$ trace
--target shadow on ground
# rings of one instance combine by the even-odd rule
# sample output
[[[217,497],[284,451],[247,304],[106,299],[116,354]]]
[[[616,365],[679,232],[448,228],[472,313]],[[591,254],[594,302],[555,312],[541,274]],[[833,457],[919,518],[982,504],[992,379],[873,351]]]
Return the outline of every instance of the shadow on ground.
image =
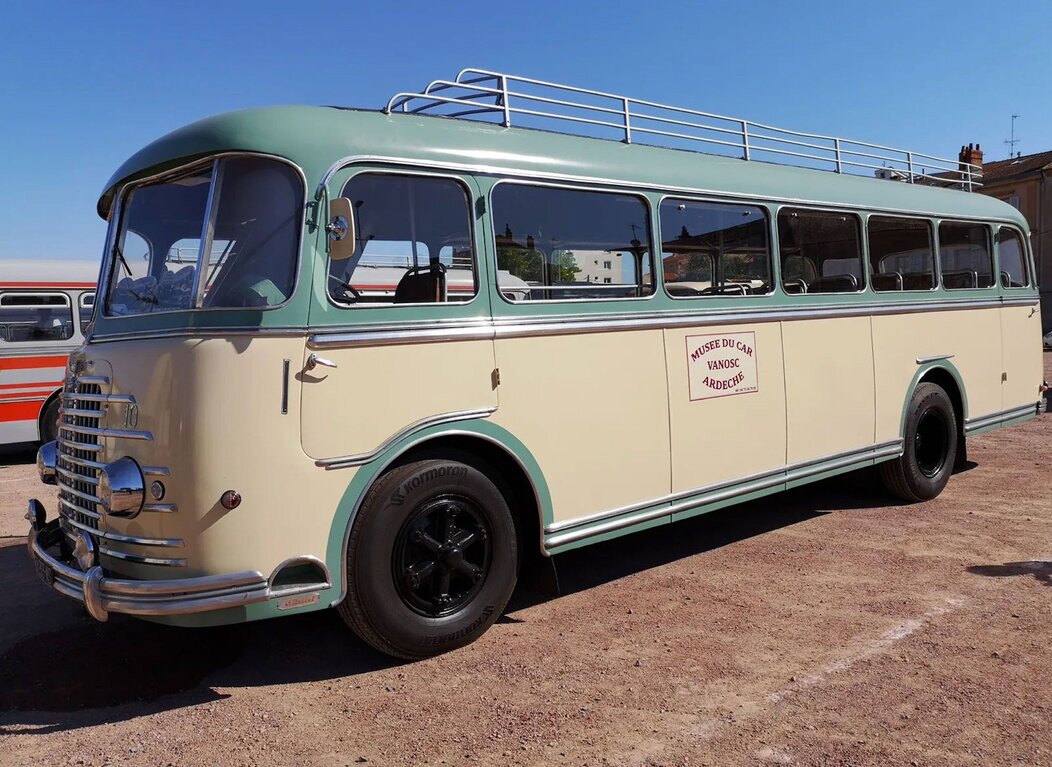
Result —
[[[0,467],[7,466],[33,464],[36,458],[37,444],[33,443],[13,443],[15,444],[0,445]]]
[[[1013,562],[1006,563],[999,565],[977,565],[966,568],[969,573],[990,577],[1004,577],[1033,576],[1038,582],[1048,586],[1052,586],[1052,561],[1047,561],[1031,560],[1033,561]]]
[[[118,615],[101,625],[88,618],[79,606],[38,584],[23,545],[0,547],[0,614],[19,618],[0,628],[0,734],[17,730],[38,733],[62,731],[194,705],[225,697],[213,690],[312,681],[351,676],[389,667],[397,663],[352,637],[333,610],[249,624],[203,629],[182,629],[156,625]],[[562,594],[569,594],[816,517],[833,509],[864,509],[886,506],[890,501],[875,489],[869,473],[844,476],[759,501],[744,504],[561,555],[556,561]],[[553,597],[525,586],[513,597],[510,613]],[[521,622],[512,614],[502,621]]]

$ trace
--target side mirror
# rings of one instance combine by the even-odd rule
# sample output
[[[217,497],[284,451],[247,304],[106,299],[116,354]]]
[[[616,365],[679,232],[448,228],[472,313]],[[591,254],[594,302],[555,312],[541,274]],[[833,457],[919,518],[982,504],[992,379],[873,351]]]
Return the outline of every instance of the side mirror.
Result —
[[[355,235],[352,203],[348,198],[340,197],[331,199],[329,203],[329,220],[325,228],[329,244],[329,250],[330,258],[335,261],[350,259],[355,251]]]

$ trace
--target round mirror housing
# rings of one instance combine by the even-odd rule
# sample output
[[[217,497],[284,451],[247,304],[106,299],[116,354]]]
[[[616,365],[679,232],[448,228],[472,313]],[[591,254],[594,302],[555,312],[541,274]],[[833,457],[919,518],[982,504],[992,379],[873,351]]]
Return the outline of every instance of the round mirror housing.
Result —
[[[99,498],[105,512],[110,515],[122,517],[134,517],[139,514],[143,507],[145,499],[144,477],[141,468],[135,460],[129,457],[124,457],[107,465],[100,471],[97,489]]]

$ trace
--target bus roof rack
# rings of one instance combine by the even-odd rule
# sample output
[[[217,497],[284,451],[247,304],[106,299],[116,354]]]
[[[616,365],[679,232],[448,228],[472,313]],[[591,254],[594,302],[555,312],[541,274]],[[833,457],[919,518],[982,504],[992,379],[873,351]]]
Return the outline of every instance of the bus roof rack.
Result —
[[[757,159],[782,164],[861,174],[872,171],[878,178],[973,190],[981,186],[982,166],[856,140],[790,130],[737,118],[476,68],[463,69],[454,80],[434,80],[420,92],[398,92],[387,103],[384,113],[398,112],[474,119],[512,127],[512,116],[521,116],[520,126],[547,129],[556,122],[562,132],[598,138],[616,138],[625,143],[642,143],[739,157],[747,161]]]

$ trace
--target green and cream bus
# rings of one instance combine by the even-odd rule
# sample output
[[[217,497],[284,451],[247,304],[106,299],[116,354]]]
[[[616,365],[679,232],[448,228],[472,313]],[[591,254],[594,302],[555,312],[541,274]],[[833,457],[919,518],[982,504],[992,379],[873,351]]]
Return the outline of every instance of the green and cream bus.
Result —
[[[58,492],[29,504],[29,550],[42,579],[102,620],[117,612],[180,625],[232,623],[335,607],[360,638],[389,654],[415,659],[467,644],[504,611],[523,561],[664,524],[855,469],[878,465],[891,493],[912,502],[939,495],[974,433],[1031,419],[1044,410],[1039,307],[1026,221],[1014,208],[976,192],[976,169],[938,158],[481,70],[467,70],[416,93],[397,94],[382,111],[284,106],[219,115],[182,128],[136,152],[108,181],[97,207],[110,227],[91,331],[67,364],[58,439],[40,449],[40,477]]]

